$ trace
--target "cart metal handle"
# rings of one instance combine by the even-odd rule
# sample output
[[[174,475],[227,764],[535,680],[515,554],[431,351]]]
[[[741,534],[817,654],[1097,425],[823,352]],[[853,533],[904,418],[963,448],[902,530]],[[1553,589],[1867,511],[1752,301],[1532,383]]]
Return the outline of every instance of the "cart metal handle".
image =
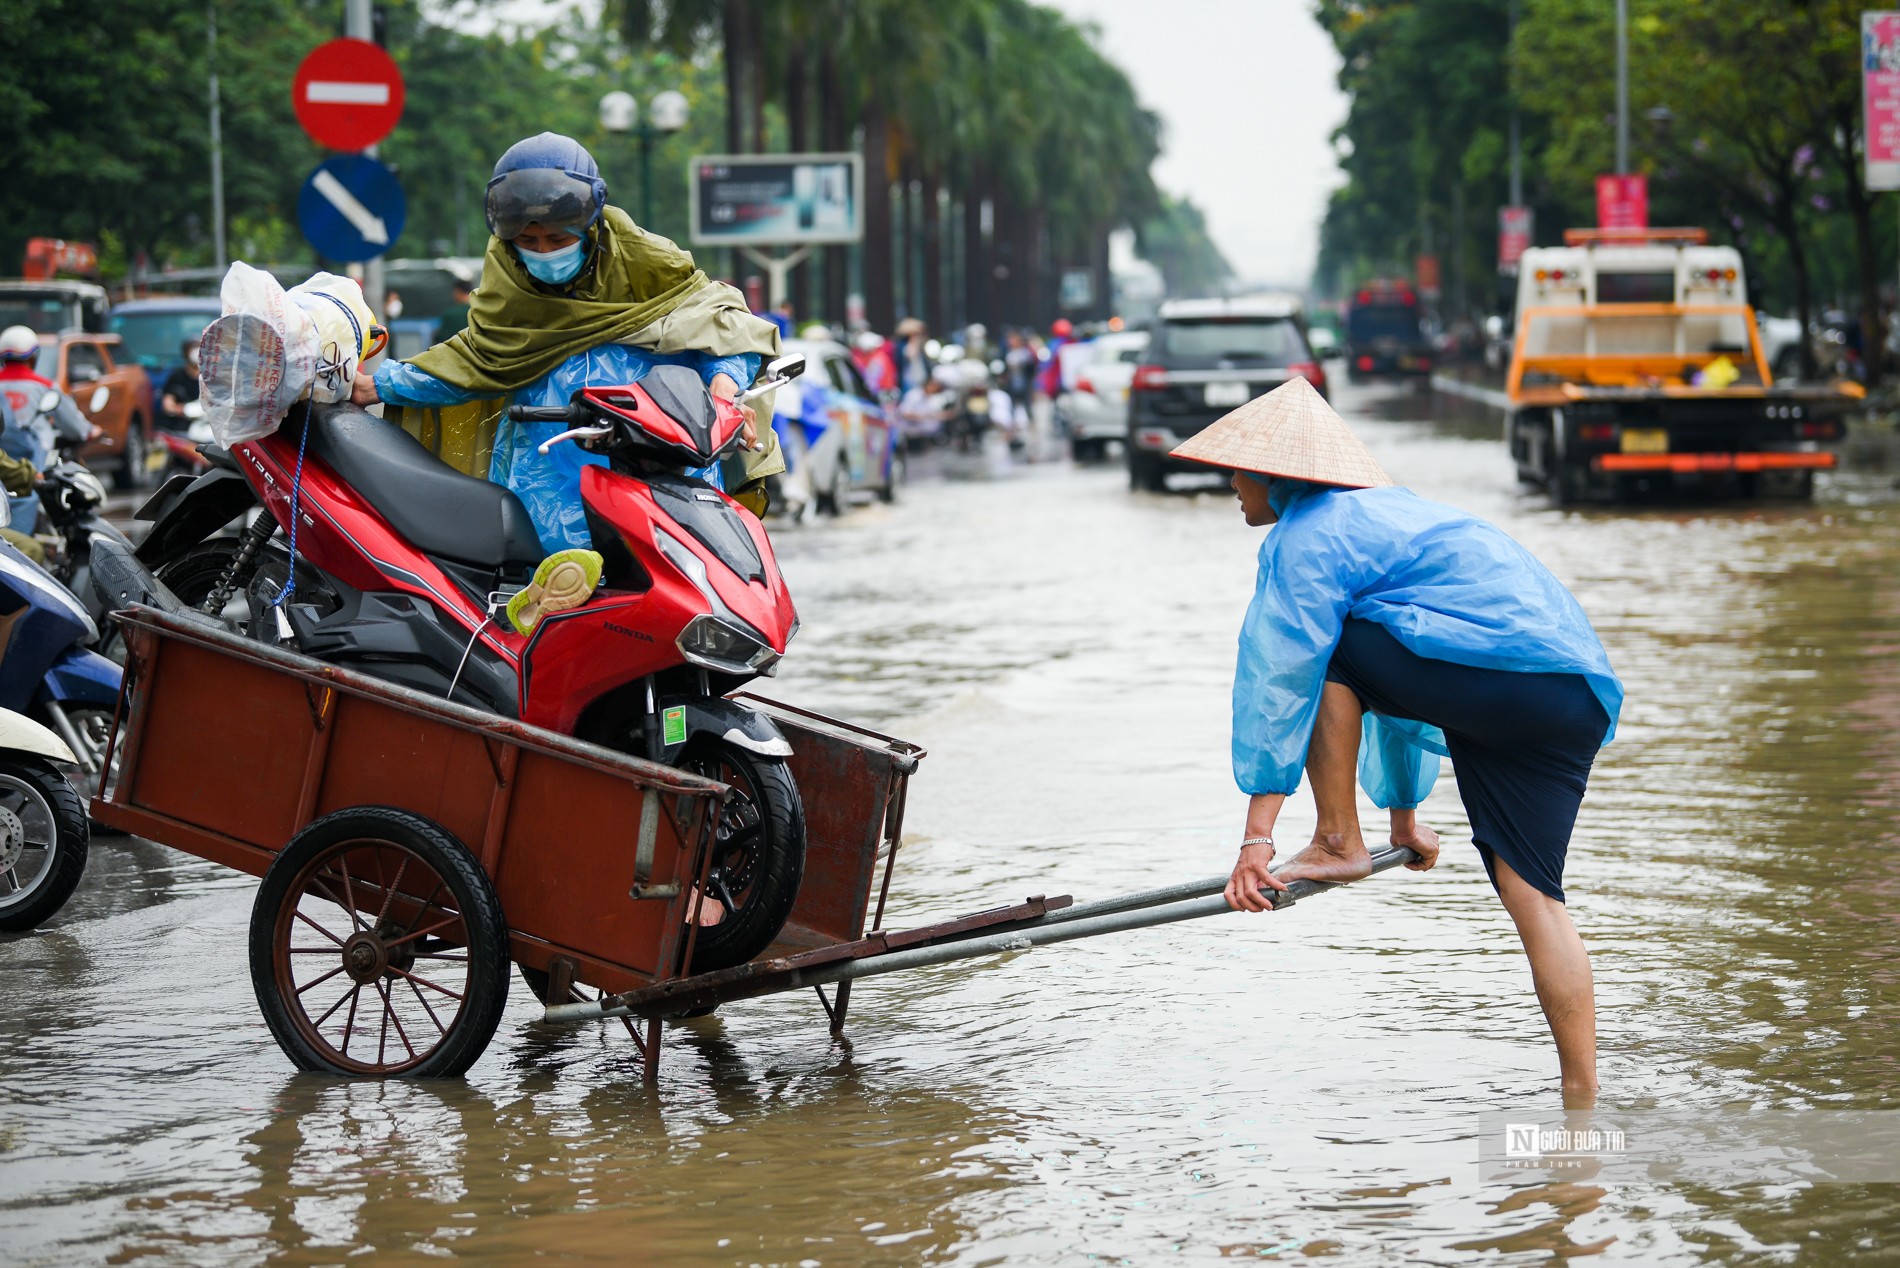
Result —
[[[1222,876],[1055,911],[1006,931],[902,950],[795,971],[773,988],[779,990],[797,989],[1022,950],[1104,934],[1180,922],[1230,912],[1223,892],[1229,878]],[[546,1022],[578,1022],[629,1015],[629,1008],[609,1005],[609,999],[553,1006],[544,1013]],[[1285,892],[1262,889],[1278,909],[1316,894],[1343,887],[1341,883],[1295,880]],[[1372,875],[1416,860],[1418,855],[1406,847],[1390,847],[1372,855]]]

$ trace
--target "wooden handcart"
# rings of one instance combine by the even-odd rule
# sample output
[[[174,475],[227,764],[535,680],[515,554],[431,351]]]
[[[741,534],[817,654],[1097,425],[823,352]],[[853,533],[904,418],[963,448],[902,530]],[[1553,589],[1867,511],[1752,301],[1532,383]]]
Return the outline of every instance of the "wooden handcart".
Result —
[[[842,1031],[854,979],[1224,912],[1224,876],[1078,906],[1067,897],[1035,897],[907,931],[882,929],[910,778],[922,749],[771,700],[748,699],[771,714],[792,745],[791,767],[806,806],[807,852],[800,894],[777,943],[752,963],[694,974],[693,897],[707,876],[718,813],[733,791],[718,782],[462,706],[236,635],[205,619],[138,606],[119,612],[127,649],[125,685],[109,746],[109,773],[91,811],[99,822],[262,877],[249,930],[249,964],[260,1007],[277,1042],[300,1068],[357,1076],[458,1076],[485,1051],[506,1005],[512,960],[545,1001],[548,1022],[623,1018],[651,1081],[657,1075],[662,1020],[763,994],[813,986],[835,1033]],[[1335,886],[1296,881],[1277,906]],[[1402,848],[1375,855],[1375,872],[1412,859]]]

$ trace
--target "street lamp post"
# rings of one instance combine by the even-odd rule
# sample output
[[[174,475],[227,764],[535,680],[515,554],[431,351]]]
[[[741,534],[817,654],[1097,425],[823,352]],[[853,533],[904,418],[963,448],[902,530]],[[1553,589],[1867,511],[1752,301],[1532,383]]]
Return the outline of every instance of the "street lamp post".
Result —
[[[632,94],[622,91],[610,92],[602,97],[598,106],[600,124],[605,131],[622,134],[632,132],[638,136],[640,144],[641,221],[643,227],[651,227],[653,219],[653,185],[651,175],[651,147],[655,137],[669,135],[683,129],[688,121],[689,106],[685,95],[675,90],[666,90],[655,95],[648,105],[647,119],[641,122],[638,103]]]

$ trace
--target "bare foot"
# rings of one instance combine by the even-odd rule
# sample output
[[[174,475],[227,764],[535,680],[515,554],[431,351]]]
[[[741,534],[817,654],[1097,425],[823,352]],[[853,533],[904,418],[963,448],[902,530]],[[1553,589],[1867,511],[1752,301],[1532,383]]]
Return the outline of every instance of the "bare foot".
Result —
[[[1331,883],[1346,883],[1366,878],[1371,874],[1371,856],[1360,834],[1355,832],[1316,835],[1314,841],[1293,858],[1286,867],[1275,874],[1285,883],[1303,879]]]
[[[704,928],[721,924],[726,913],[722,905],[702,894],[695,887],[692,892],[686,923]]]

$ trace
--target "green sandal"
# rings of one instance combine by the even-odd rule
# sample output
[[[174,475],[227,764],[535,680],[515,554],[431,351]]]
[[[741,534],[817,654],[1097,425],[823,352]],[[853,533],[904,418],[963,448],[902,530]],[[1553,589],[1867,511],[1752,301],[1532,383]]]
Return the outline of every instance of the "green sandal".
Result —
[[[599,583],[603,568],[603,556],[591,550],[567,549],[548,556],[538,567],[530,584],[511,598],[505,611],[509,621],[520,634],[529,634],[544,616],[578,607],[588,600]]]

